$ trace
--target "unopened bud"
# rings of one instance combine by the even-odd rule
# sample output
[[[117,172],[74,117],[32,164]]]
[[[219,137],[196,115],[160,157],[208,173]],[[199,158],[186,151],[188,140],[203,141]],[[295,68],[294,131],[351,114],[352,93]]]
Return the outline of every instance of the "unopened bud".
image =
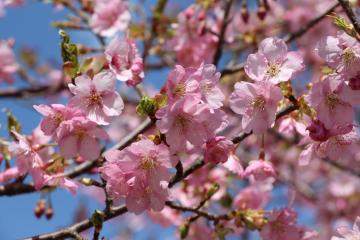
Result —
[[[258,18],[262,21],[264,20],[267,14],[267,12],[266,8],[262,5],[260,6],[259,7],[257,13]]]
[[[50,220],[52,218],[53,214],[53,208],[50,206],[46,209],[45,214],[46,219]]]
[[[187,222],[179,226],[179,228],[180,238],[182,239],[186,238],[189,232],[189,223]]]
[[[353,90],[360,90],[360,74],[356,75],[356,76],[351,78],[349,81],[349,87]]]
[[[249,17],[249,12],[246,4],[244,4],[241,8],[241,10],[240,11],[242,20],[246,23],[248,23]]]
[[[44,213],[44,211],[38,206],[37,205],[34,209],[34,215],[38,218],[40,218]]]

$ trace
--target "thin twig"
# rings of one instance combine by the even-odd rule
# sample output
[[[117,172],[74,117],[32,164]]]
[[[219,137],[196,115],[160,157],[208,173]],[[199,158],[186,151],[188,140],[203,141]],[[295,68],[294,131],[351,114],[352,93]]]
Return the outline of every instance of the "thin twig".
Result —
[[[315,26],[323,19],[337,8],[340,4],[338,3],[329,8],[329,9],[319,16],[308,22],[304,27],[299,30],[284,37],[284,41],[288,43],[289,43],[302,36]],[[221,71],[222,76],[235,73],[243,70],[245,65],[245,63],[241,63],[237,65],[230,68],[225,69]]]
[[[224,15],[221,27],[217,45],[216,51],[214,55],[213,64],[216,65],[217,65],[222,55],[223,49],[223,45],[225,41],[225,34],[227,27],[229,23],[229,15],[233,0],[227,0],[226,3],[224,13]]]
[[[360,35],[360,25],[358,19],[357,21],[357,17],[352,9],[349,1],[347,0],[338,0],[339,4],[340,3],[346,14],[349,19],[354,27],[355,31]]]

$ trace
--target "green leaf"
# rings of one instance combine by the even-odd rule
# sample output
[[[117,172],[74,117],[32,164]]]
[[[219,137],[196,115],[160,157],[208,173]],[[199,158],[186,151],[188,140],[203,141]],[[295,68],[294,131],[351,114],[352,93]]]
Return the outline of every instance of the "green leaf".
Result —
[[[63,60],[64,72],[68,75],[73,79],[76,77],[79,71],[78,52],[78,50],[76,44],[71,43],[69,35],[63,30],[59,30],[59,34],[61,38],[61,44],[60,42],[61,51],[61,55]]]

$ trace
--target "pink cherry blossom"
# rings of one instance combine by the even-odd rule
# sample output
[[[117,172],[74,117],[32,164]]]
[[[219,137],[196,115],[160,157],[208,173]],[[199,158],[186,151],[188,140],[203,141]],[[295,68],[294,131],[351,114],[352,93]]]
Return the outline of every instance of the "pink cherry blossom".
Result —
[[[320,57],[324,59],[327,64],[331,67],[335,68],[338,72],[347,75],[351,75],[359,71],[360,55],[360,45],[356,39],[350,36],[344,32],[338,32],[337,37],[329,36],[320,40],[317,46],[316,50]]]
[[[229,156],[234,149],[235,147],[233,143],[229,140],[222,136],[216,136],[208,141],[206,144],[205,152],[204,157],[205,162],[210,162],[216,164],[220,162],[224,163],[228,160]]]
[[[20,176],[20,174],[18,168],[18,167],[14,166],[16,167],[12,167],[7,169],[2,172],[0,172],[0,183],[3,183],[16,178]]]
[[[110,123],[111,117],[120,115],[124,107],[123,101],[121,97],[116,90],[116,81],[115,76],[109,71],[103,71],[95,75],[93,79],[86,75],[81,75],[75,79],[75,84],[69,84],[69,89],[75,96],[70,99],[69,106],[72,107],[76,107],[84,111],[88,118],[93,121],[97,123],[102,125],[106,125]]]
[[[258,160],[255,160],[250,162],[250,163],[247,167],[244,172],[244,177],[246,177],[253,176],[256,180],[260,180],[261,181],[266,179],[270,177],[276,177],[277,174],[276,173],[274,167],[271,163],[272,162],[261,160],[262,159]]]
[[[61,173],[59,174],[49,175],[45,175],[44,178],[44,185],[53,186],[60,186],[64,188],[70,192],[71,194],[75,195],[77,190],[79,186],[76,182],[65,177],[63,173]]]
[[[294,135],[293,134],[296,132],[302,135],[306,135],[306,127],[302,122],[298,121],[294,118],[290,116],[282,118],[279,120],[280,122],[278,131],[283,134],[289,137]]]
[[[255,182],[241,190],[235,197],[233,202],[233,206],[238,209],[259,209],[263,208],[267,204],[270,199],[272,187],[270,186],[265,186],[269,183],[263,182]]]
[[[91,17],[90,21],[90,25],[94,32],[106,37],[110,37],[114,35],[119,31],[123,31],[127,29],[128,26],[131,19],[130,13],[128,9],[128,4],[127,0],[95,0],[94,12]]]
[[[143,61],[139,54],[135,44],[132,40],[128,38],[124,39],[120,39],[119,37],[115,37],[106,48],[105,55],[108,62],[110,68],[116,76],[117,80],[124,81],[129,85],[134,86],[141,82],[144,77],[143,65]]]
[[[206,12],[204,8],[197,4],[189,6],[189,7],[179,14],[178,18],[178,22],[175,28],[175,36],[169,44],[171,49],[175,51],[177,60],[177,62],[183,66],[188,67],[196,67],[200,66],[203,62],[208,63],[212,62],[213,58],[216,48],[218,38],[214,35],[205,31],[206,27]]]
[[[10,84],[14,82],[14,79],[12,75],[20,68],[16,62],[14,53],[13,53],[11,41],[0,41],[0,81],[4,81]]]
[[[337,233],[343,237],[338,237],[334,236],[330,239],[333,240],[356,240],[360,239],[360,217],[356,217],[356,219],[352,229],[351,229],[347,227],[341,227],[337,228]]]
[[[67,159],[76,157],[78,153],[78,155],[86,160],[93,160],[99,157],[101,148],[101,146],[97,139],[107,139],[107,135],[106,131],[101,128],[98,128],[96,123],[89,120],[83,117],[75,117],[70,120],[63,122],[58,129],[56,138],[59,146],[61,155]]]
[[[33,177],[34,183],[36,189],[40,189],[44,183],[42,166],[44,165],[43,159],[40,156],[38,151],[40,150],[39,145],[35,144],[36,145],[31,145],[30,141],[25,137],[16,132],[12,132],[16,137],[19,142],[14,142],[10,144],[9,149],[12,156],[16,158],[16,164],[18,171],[19,175],[23,175],[29,173]]]
[[[258,134],[265,132],[268,128],[272,126],[275,120],[276,114],[277,105],[282,98],[282,94],[280,88],[273,85],[269,82],[251,83],[245,82],[235,83],[235,90],[231,95],[229,100],[231,109],[236,113],[242,115],[242,120],[241,124],[243,129],[246,133],[253,131],[253,133]]]
[[[265,38],[260,44],[258,52],[254,54],[250,54],[247,59],[245,67],[245,71],[250,78],[256,81],[269,81],[274,84],[278,84],[278,83],[283,81],[287,81],[292,78],[298,73],[304,69],[303,60],[300,54],[296,52],[288,52],[286,44],[283,40],[276,38]]]
[[[168,170],[172,167],[171,156],[167,146],[162,144],[156,145],[151,141],[147,139],[143,139],[130,145],[130,146],[122,150],[112,150],[106,153],[105,157],[107,161],[100,170],[103,177],[107,182],[107,188],[109,193],[115,200],[121,197],[125,197],[127,207],[129,211],[139,214],[147,209],[151,209],[155,211],[162,211],[168,196],[167,189],[167,183],[170,179],[170,174]]]
[[[192,78],[193,73],[196,71],[196,68],[189,68],[191,67],[185,68],[180,65],[176,65],[174,69],[170,72],[164,87],[164,90],[168,98],[168,101],[171,103],[185,96],[190,94],[199,95],[199,84],[197,80]]]
[[[301,240],[303,235],[301,228],[296,225],[296,221],[297,215],[294,209],[283,208],[285,209],[273,210],[268,219],[268,223],[264,226],[260,233],[262,239],[267,240],[273,239],[282,240]]]
[[[45,117],[41,122],[40,125],[41,129],[45,134],[50,136],[54,134],[62,122],[72,119],[74,117],[79,117],[84,115],[80,110],[68,107],[61,104],[53,104],[50,106],[42,104],[38,105],[34,105],[35,110],[37,111]]]
[[[335,125],[348,125],[352,123],[354,114],[353,106],[354,106],[360,103],[360,96],[358,92],[351,89],[345,83],[340,81],[335,77],[330,77],[322,81],[315,83],[307,99],[311,107],[315,108],[317,112],[317,116],[320,121],[323,122],[326,128],[331,129]]]
[[[156,116],[159,119],[156,124],[161,133],[166,134],[166,141],[170,143],[170,148],[175,151],[187,150],[187,143],[190,143],[196,147],[200,147],[208,140],[215,135],[216,132],[221,130],[227,125],[226,114],[222,111],[218,109],[212,111],[207,104],[201,102],[200,99],[193,95],[189,95],[170,105],[157,111]]]
[[[220,73],[216,71],[216,67],[211,64],[202,64],[197,68],[193,68],[191,67],[185,68],[180,65],[175,66],[175,69],[170,73],[165,86],[165,91],[168,97],[170,102],[172,102],[185,96],[191,94],[201,96],[203,101],[207,103],[212,109],[216,109],[220,108],[223,104],[224,99],[224,95],[218,85],[218,82],[220,78]]]

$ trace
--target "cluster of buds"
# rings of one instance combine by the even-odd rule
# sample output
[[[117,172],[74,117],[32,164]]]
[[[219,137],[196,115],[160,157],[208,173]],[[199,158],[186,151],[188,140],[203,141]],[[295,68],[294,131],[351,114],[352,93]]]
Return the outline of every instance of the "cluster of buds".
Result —
[[[257,14],[258,18],[262,21],[266,18],[267,14],[270,9],[268,2],[268,0],[258,0],[258,5]],[[241,16],[244,22],[247,23],[250,17],[247,4],[247,0],[243,0],[242,2],[241,9]]]
[[[37,203],[35,208],[34,209],[34,213],[37,218],[41,218],[44,214],[46,218],[48,220],[50,220],[52,218],[53,214],[53,209],[51,205],[51,203],[47,204],[45,199],[40,199]]]

